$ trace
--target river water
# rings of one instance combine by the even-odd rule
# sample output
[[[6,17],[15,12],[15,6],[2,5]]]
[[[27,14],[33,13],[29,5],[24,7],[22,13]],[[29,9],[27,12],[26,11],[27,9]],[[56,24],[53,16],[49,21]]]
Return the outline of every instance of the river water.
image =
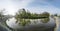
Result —
[[[31,20],[32,23],[29,26],[23,27],[22,26],[18,25],[18,23],[15,23],[17,21],[14,18],[11,18],[9,21],[8,20],[6,21],[7,24],[10,28],[16,29],[19,28],[20,29],[28,30],[31,31],[32,29],[34,29],[33,31],[39,30],[38,31],[43,31],[39,29],[43,29],[43,28],[45,29],[48,28],[48,31],[51,31],[52,29],[49,30],[50,27],[54,27],[56,23],[56,28],[55,28],[55,31],[60,31],[60,18],[59,17],[56,17],[55,19],[54,18],[50,18],[50,20],[47,23],[43,23],[40,21],[40,19],[37,20],[35,19],[35,20],[33,20],[33,21]],[[8,28],[0,23],[0,31],[11,31]],[[33,21],[36,21],[36,25],[34,25]],[[57,19],[55,20],[55,19]],[[36,28],[36,30],[35,29]],[[39,24],[38,24],[39,23]],[[44,27],[45,27],[45,28]]]
[[[43,23],[42,24],[41,19],[35,19],[31,20],[31,24],[28,26],[24,26],[26,27],[20,26],[17,22],[16,24],[16,20],[13,18],[10,19],[6,21],[7,25],[12,28],[15,29],[22,29],[27,30],[31,29],[29,30],[35,29],[35,28],[40,30],[41,29],[48,29],[54,27],[56,22],[57,21],[53,20],[55,19],[50,17],[50,19],[47,23]],[[36,21],[36,23],[32,22],[35,21]]]

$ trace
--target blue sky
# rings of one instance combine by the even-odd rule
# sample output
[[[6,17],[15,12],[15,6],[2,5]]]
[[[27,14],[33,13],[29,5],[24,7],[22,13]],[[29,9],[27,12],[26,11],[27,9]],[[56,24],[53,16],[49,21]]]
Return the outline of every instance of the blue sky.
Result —
[[[46,11],[52,14],[56,14],[54,13],[60,14],[60,0],[0,0],[0,10],[4,9],[4,7],[7,12],[6,14],[10,14],[14,15],[18,10],[19,9],[24,8],[28,10],[33,13],[39,13],[46,12]]]

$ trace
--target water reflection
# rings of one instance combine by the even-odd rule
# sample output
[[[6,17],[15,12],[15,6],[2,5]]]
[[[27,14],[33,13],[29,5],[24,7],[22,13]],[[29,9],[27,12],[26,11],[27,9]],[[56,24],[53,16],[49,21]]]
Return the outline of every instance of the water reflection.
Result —
[[[47,23],[51,20],[49,18],[45,18],[40,20],[42,21],[40,22]]]
[[[13,18],[9,19],[9,21],[7,20],[6,22],[8,26],[14,29],[24,30],[22,29],[27,30],[33,30],[31,29],[35,30],[34,29],[42,31],[44,29],[48,29],[46,30],[50,29],[53,29],[51,28],[55,27],[55,20],[54,19],[50,17],[50,20],[46,23],[41,22],[41,19],[30,19],[31,22],[28,27],[27,25],[24,27],[22,26],[15,22],[17,21]],[[34,23],[34,21],[35,21],[35,22]],[[50,31],[51,31],[52,30],[50,30]]]

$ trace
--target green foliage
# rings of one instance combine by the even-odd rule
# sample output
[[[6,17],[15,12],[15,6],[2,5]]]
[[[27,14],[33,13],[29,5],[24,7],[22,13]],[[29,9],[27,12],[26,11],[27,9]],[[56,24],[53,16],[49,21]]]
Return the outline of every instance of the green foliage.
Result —
[[[43,18],[49,17],[50,14],[47,12],[45,12],[41,14],[36,14],[35,12],[35,14],[28,12],[25,11],[25,9],[22,9],[18,11],[18,14],[17,12],[15,17],[18,18],[30,19],[34,19]]]
[[[19,25],[20,24],[24,26],[29,23],[30,23],[30,20],[26,21],[25,19],[38,19],[45,18],[49,18],[50,14],[47,12],[45,12],[41,14],[35,14],[37,13],[34,14],[27,11],[27,13],[25,9],[21,9],[16,13],[15,17],[17,20],[17,22],[20,21]],[[43,19],[45,20],[44,23],[46,20],[46,23],[48,19]]]
[[[51,15],[47,12],[44,12],[38,16],[45,17],[49,17]]]

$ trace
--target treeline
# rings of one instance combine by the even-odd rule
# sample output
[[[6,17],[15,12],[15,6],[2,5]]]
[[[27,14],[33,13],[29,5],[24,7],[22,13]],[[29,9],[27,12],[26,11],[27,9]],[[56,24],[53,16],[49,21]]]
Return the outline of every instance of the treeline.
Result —
[[[51,15],[47,12],[43,12],[42,14],[30,13],[31,12],[24,10],[26,9],[21,9],[16,13],[15,18],[19,18],[30,19],[39,19],[43,18],[47,18]]]

